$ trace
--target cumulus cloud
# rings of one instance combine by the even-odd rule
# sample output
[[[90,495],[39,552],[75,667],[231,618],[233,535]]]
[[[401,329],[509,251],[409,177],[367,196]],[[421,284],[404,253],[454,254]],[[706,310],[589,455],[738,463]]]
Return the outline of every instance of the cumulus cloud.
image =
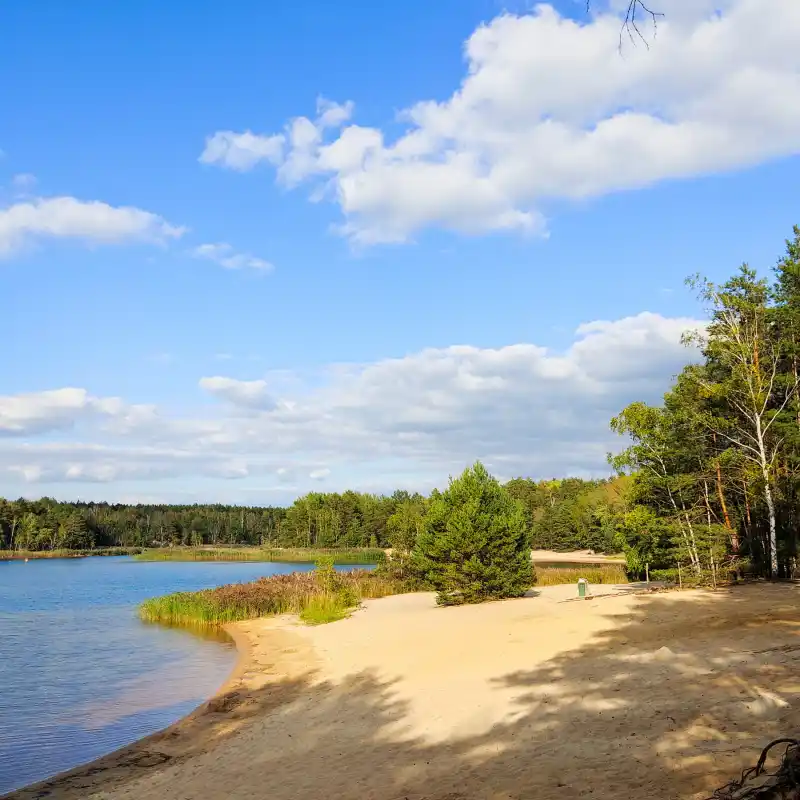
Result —
[[[133,241],[143,241],[159,243],[180,237],[186,229],[171,225],[158,215],[137,208],[125,206],[115,207],[99,201],[83,201],[67,196],[40,198],[14,204],[0,210],[0,256],[7,256],[29,243],[40,239],[57,238],[75,239],[93,243],[115,244]]]
[[[236,252],[229,243],[207,243],[194,248],[192,253],[195,257],[212,261],[229,270],[248,269],[264,272],[272,271],[273,266],[270,262],[246,253]]]
[[[0,436],[24,436],[50,432],[73,427],[76,423],[94,418],[98,420],[113,421],[119,430],[139,424],[146,419],[149,423],[157,415],[152,405],[130,405],[115,397],[94,397],[84,389],[68,387],[60,389],[0,396]]]
[[[345,217],[340,231],[358,243],[401,242],[425,227],[436,226],[469,234],[502,229],[541,233],[545,227],[542,211],[553,199],[579,199],[642,187],[664,179],[689,177],[747,166],[800,151],[800,5],[794,0],[774,0],[766,10],[761,0],[662,0],[658,7],[666,13],[652,48],[628,46],[619,55],[620,11],[628,1],[612,0],[611,9],[582,23],[563,17],[551,5],[537,5],[530,14],[503,14],[476,29],[465,44],[466,76],[448,99],[420,101],[400,114],[407,130],[392,140],[379,128],[348,124],[353,104],[319,110],[314,120],[301,116],[290,121],[283,132],[266,136],[223,132],[210,136],[201,160],[243,170],[265,160],[277,167],[278,180],[288,186],[314,180],[312,198],[333,197]],[[208,142],[233,141],[238,136],[247,137],[246,156],[227,157],[228,150]]]
[[[267,385],[264,380],[243,381],[225,377],[204,377],[199,380],[200,387],[211,394],[238,406],[246,408],[269,410],[275,408],[275,402],[268,392]]]
[[[620,445],[609,429],[609,419],[632,400],[658,401],[673,377],[696,354],[679,343],[682,333],[700,322],[645,313],[623,319],[591,322],[580,326],[570,347],[558,352],[527,342],[489,349],[459,344],[365,364],[337,365],[307,379],[277,374],[247,381],[221,376],[201,378],[199,388],[222,401],[205,416],[166,417],[151,405],[130,405],[117,398],[96,397],[83,389],[65,389],[0,398],[0,467],[0,475],[29,484],[101,482],[115,485],[138,480],[151,496],[150,480],[226,479],[243,490],[283,491],[286,498],[309,490],[323,479],[331,489],[389,490],[398,486],[428,490],[480,457],[498,476],[606,475],[605,453]],[[285,393],[278,398],[269,387],[281,387]]]
[[[201,163],[215,164],[239,171],[247,171],[263,160],[278,165],[283,158],[283,137],[279,135],[269,136],[256,135],[249,131],[238,133],[231,131],[220,131],[207,138],[204,150],[199,159]]]

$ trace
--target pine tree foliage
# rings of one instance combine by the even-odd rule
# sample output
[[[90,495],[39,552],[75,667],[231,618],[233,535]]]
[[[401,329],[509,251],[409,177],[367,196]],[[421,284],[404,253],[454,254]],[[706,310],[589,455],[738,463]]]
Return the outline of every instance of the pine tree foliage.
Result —
[[[534,583],[534,574],[531,559],[531,539],[523,508],[488,472],[479,461],[456,479],[451,479],[447,490],[432,494],[424,529],[417,539],[414,557],[415,567],[427,582],[436,589],[438,603],[446,605],[522,596]]]

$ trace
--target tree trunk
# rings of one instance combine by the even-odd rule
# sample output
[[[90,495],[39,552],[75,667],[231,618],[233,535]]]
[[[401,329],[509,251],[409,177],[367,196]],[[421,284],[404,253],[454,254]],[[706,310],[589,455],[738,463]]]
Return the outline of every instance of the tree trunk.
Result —
[[[700,572],[699,565],[696,555],[689,537],[684,526],[680,511],[670,488],[667,487],[668,496],[676,514],[676,519],[688,553],[691,562],[696,571]],[[686,514],[684,509],[684,513],[688,523],[688,514]]]
[[[755,424],[760,457],[760,464],[764,486],[764,496],[768,511],[769,527],[769,577],[774,580],[777,576],[778,570],[776,524],[776,512],[770,484],[769,463],[764,444],[764,435],[762,430],[760,417],[755,417]]]
[[[726,503],[724,497],[722,482],[721,471],[719,460],[716,461],[716,486],[724,521],[725,527],[729,530],[732,550],[734,554],[738,554],[740,546],[739,538],[737,532],[733,527],[731,523]]]
[[[777,576],[778,570],[777,544],[776,527],[776,515],[774,503],[771,490],[768,479],[768,471],[764,468],[764,473],[765,485],[764,489],[765,501],[768,509],[769,525],[769,560],[770,578],[774,580]]]

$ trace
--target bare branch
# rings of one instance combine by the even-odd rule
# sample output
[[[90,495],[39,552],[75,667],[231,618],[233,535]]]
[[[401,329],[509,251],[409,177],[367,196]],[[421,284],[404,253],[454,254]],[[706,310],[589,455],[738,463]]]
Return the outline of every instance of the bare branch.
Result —
[[[658,17],[664,17],[663,13],[652,10],[647,6],[643,0],[629,0],[629,3],[620,33],[619,49],[622,50],[622,39],[624,34],[627,33],[633,44],[637,44],[633,33],[644,43],[646,48],[649,49],[649,44],[639,28],[637,16],[637,12],[641,15],[649,16],[653,22],[654,38],[657,36],[657,23]]]

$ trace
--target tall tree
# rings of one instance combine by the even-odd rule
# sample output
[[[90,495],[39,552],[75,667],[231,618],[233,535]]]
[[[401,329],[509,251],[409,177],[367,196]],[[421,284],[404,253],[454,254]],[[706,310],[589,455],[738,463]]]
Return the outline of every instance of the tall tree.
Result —
[[[775,422],[797,393],[798,378],[783,386],[780,374],[782,355],[777,319],[769,306],[770,292],[766,281],[758,278],[750,267],[743,265],[738,274],[721,286],[700,278],[691,279],[691,285],[699,290],[700,297],[710,305],[711,321],[705,333],[688,335],[687,341],[701,344],[707,367],[690,373],[713,399],[723,401],[729,413],[705,415],[704,420],[708,428],[725,440],[759,469],[768,516],[769,536],[769,571],[772,578],[778,574],[777,521],[774,491],[775,469],[786,438],[777,435]]]

